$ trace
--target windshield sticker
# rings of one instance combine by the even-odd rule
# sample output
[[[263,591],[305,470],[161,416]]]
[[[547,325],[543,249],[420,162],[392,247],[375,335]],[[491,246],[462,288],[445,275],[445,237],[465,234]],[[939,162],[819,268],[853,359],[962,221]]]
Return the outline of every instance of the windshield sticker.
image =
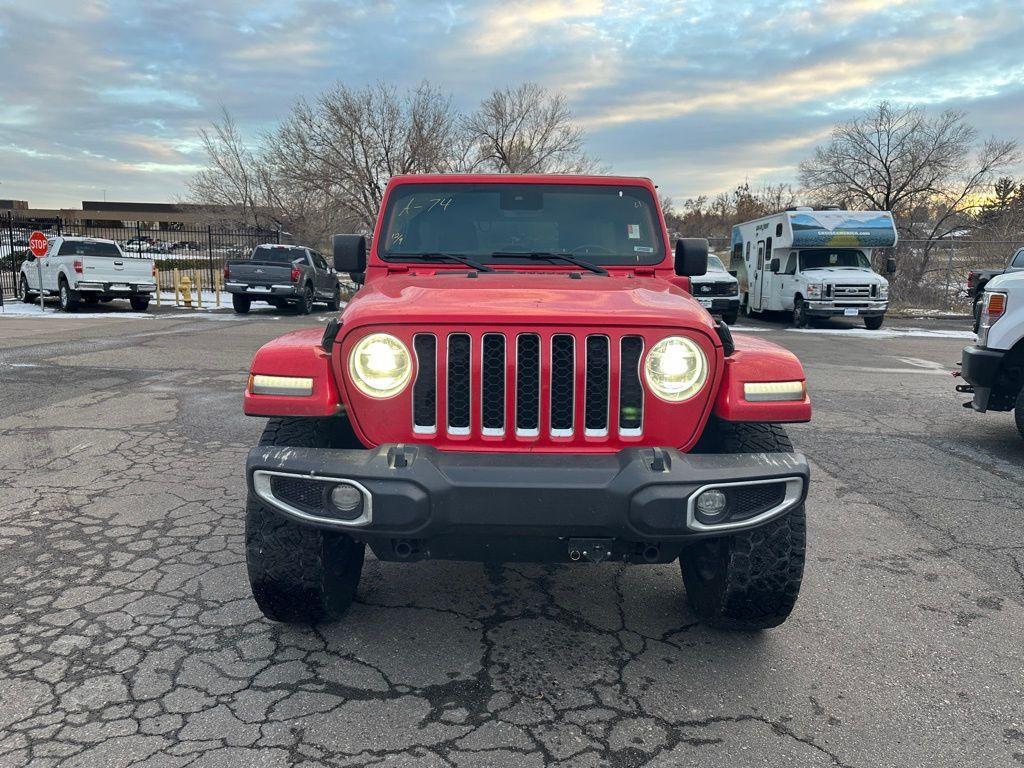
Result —
[[[654,253],[655,249],[653,247],[643,246],[634,246],[633,251],[639,253]]]
[[[630,239],[640,239],[641,235],[640,232],[640,228],[639,224],[628,224],[627,227],[627,237]]]

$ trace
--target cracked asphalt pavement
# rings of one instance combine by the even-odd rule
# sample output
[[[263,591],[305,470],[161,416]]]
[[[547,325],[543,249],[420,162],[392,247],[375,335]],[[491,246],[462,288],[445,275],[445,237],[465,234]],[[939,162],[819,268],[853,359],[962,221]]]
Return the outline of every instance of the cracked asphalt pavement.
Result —
[[[814,422],[789,429],[813,467],[806,577],[795,614],[779,629],[752,635],[712,632],[688,613],[678,567],[602,565],[488,567],[464,563],[381,564],[368,555],[357,603],[341,623],[314,629],[276,625],[262,619],[249,595],[243,552],[243,459],[264,423],[241,415],[240,398],[248,362],[259,345],[282,332],[323,320],[255,312],[249,318],[162,315],[152,320],[0,319],[0,766],[389,766],[995,766],[1024,764],[1024,519],[1021,479],[1024,445],[1007,414],[980,415],[961,408],[948,373],[966,339],[921,337],[905,329],[922,321],[892,321],[890,338],[788,332],[781,323],[742,323],[798,352],[807,368],[815,409]]]

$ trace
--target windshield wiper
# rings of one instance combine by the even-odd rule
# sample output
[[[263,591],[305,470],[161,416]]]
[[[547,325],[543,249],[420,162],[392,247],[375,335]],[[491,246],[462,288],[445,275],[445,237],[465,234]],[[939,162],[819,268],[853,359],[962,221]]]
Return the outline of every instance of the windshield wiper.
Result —
[[[601,267],[571,255],[553,252],[544,252],[536,251],[534,252],[495,252],[490,255],[494,258],[521,258],[529,260],[542,260],[549,261],[560,260],[583,268],[597,274],[607,275],[608,271]]]
[[[386,254],[388,258],[393,260],[412,259],[419,259],[425,261],[447,261],[459,263],[470,267],[480,272],[496,272],[493,268],[462,255],[444,252],[428,252],[424,253],[392,254]]]

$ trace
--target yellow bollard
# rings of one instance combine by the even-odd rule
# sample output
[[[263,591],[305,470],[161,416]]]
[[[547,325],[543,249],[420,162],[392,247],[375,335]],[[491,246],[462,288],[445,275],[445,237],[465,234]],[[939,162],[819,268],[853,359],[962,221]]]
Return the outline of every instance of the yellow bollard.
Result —
[[[183,306],[190,308],[192,307],[192,297],[191,293],[192,283],[188,275],[187,275],[181,279],[181,289]]]
[[[179,300],[180,300],[179,294],[180,290],[180,272],[178,268],[173,268],[172,277],[174,293],[175,307],[180,306]]]
[[[196,279],[196,295],[199,309],[203,309],[202,282],[202,274],[201,270],[195,273]]]
[[[214,284],[216,308],[220,308],[221,304],[220,295],[221,292],[222,278],[220,274],[215,273]]]
[[[159,270],[154,269],[154,274],[156,286],[156,304],[158,308],[161,306],[161,297],[160,299],[161,289],[160,278],[161,276]]]

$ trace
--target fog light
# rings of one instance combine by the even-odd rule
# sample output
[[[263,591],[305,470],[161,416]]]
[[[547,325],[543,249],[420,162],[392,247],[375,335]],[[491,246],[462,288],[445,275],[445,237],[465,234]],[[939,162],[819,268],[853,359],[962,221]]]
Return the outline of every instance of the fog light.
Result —
[[[353,485],[345,484],[340,484],[335,486],[331,493],[331,502],[340,512],[355,517],[362,508],[364,501],[363,495],[361,491]]]
[[[697,497],[695,505],[698,519],[704,523],[710,523],[719,522],[724,518],[727,505],[727,498],[724,492],[716,489],[710,489],[702,493]]]

